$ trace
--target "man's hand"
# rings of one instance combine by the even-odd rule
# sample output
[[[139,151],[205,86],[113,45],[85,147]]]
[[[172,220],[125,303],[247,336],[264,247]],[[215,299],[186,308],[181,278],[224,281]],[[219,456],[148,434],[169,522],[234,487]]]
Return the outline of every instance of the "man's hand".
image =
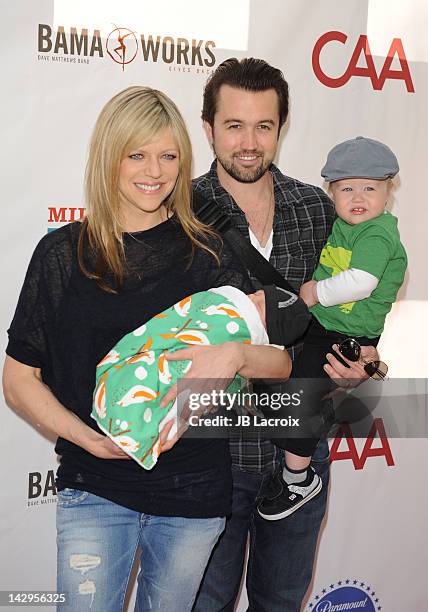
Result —
[[[318,298],[316,290],[317,281],[311,280],[301,285],[299,293],[300,298],[305,302],[308,307],[311,307],[318,303]]]
[[[361,359],[357,362],[352,362],[345,358],[340,352],[338,345],[333,345],[333,350],[340,354],[342,359],[349,365],[349,369],[341,363],[330,352],[326,356],[328,363],[324,365],[324,369],[331,379],[339,386],[346,388],[352,388],[358,386],[360,383],[369,378],[368,374],[364,371],[364,365],[371,361],[379,360],[379,356],[375,347],[371,346],[361,346]]]

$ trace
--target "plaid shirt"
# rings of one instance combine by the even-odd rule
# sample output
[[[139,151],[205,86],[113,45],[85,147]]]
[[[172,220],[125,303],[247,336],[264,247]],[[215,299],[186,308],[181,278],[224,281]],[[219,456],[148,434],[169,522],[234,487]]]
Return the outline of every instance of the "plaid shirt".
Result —
[[[322,248],[327,241],[334,219],[334,205],[322,189],[283,175],[273,163],[269,169],[273,177],[275,208],[273,223],[273,246],[269,261],[297,290],[303,282],[311,279]],[[230,447],[233,464],[242,469],[259,472],[273,471],[279,459],[277,448],[268,440],[243,433],[230,438]],[[236,228],[249,240],[249,230],[245,215],[230,195],[221,185],[216,170],[217,163],[215,159],[209,172],[193,180],[193,188],[207,199],[215,201],[224,213],[230,216]],[[302,346],[297,345],[288,350],[293,361]],[[261,288],[261,283],[250,274],[255,288]]]

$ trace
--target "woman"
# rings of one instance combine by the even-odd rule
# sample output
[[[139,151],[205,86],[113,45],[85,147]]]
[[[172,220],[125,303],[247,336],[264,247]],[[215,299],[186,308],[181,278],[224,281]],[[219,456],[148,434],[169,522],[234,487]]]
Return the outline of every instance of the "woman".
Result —
[[[122,336],[185,296],[212,287],[228,284],[251,291],[245,274],[225,245],[191,215],[191,145],[182,117],[173,102],[160,92],[144,87],[130,87],[110,100],[100,114],[92,138],[86,177],[87,218],[81,223],[72,223],[44,237],[35,249],[10,330],[4,374],[5,400],[38,428],[58,436],[56,451],[62,458],[57,474],[58,590],[69,592],[69,610],[121,611],[137,546],[142,547],[136,610],[189,611],[211,551],[224,526],[224,517],[230,509],[231,478],[226,440],[166,440],[172,422],[162,431],[163,453],[153,471],[147,473],[106,437],[98,432],[90,416],[96,365]],[[192,365],[188,377],[229,379],[239,372],[247,377],[287,377],[291,366],[286,352],[273,348],[228,344],[191,350]]]

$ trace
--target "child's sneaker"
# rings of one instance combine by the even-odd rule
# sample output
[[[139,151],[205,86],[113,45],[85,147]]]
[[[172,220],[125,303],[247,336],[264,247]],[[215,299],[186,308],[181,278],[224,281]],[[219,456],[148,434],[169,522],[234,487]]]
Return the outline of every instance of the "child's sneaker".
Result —
[[[261,502],[258,507],[258,511],[261,516],[267,520],[278,520],[288,516],[297,510],[320,492],[322,488],[322,482],[320,478],[313,468],[309,466],[306,479],[300,483],[288,484],[284,481],[281,470],[274,474],[270,489],[267,495]]]

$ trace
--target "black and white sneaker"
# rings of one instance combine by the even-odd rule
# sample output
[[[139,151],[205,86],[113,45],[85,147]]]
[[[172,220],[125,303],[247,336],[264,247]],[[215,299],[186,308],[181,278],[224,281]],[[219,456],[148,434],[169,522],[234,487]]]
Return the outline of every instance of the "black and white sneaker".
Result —
[[[258,512],[265,520],[278,520],[286,517],[290,515],[318,494],[322,488],[322,481],[311,465],[308,469],[308,476],[303,482],[291,484],[286,483],[283,478],[281,470],[275,474],[267,495],[258,506]]]

